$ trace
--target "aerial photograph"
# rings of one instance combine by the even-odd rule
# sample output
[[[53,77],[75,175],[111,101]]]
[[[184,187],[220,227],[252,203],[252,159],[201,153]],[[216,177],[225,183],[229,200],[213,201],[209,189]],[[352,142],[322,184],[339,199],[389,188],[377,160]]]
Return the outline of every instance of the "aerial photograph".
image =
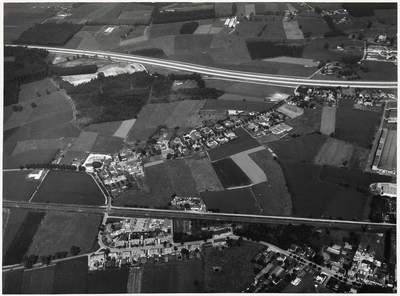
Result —
[[[3,5],[3,27],[2,258],[2,294],[246,293],[397,293],[397,86],[397,2],[65,2],[5,1]]]

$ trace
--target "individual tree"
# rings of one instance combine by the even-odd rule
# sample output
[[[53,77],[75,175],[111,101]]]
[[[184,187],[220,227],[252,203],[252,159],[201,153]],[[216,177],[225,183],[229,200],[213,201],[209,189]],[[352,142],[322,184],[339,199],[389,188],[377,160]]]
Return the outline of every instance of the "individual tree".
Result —
[[[37,107],[36,103],[32,102],[31,105],[32,108],[36,108]]]
[[[77,255],[80,251],[80,248],[76,246],[72,246],[70,249],[70,252],[72,256],[73,256]]]

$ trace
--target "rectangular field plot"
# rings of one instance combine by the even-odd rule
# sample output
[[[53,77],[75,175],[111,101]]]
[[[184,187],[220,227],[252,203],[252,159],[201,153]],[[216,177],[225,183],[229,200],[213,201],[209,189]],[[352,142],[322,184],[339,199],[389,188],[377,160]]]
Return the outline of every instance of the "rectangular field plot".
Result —
[[[55,265],[47,267],[30,270],[25,270],[23,278],[22,287],[22,294],[52,294],[52,286],[54,277],[54,273],[56,269]]]
[[[228,213],[255,214],[260,214],[260,209],[254,196],[252,191],[250,187],[246,188],[242,188],[229,190],[219,191],[215,191],[201,192],[201,197],[206,205],[208,210],[211,210]]]
[[[352,220],[353,218],[360,219],[364,219],[368,217],[363,217],[364,211],[367,199],[363,194],[357,191],[353,190],[349,190],[342,188],[334,197],[330,203],[326,208],[323,214],[326,217],[331,217],[334,219],[339,219]]]
[[[127,293],[127,286],[129,273],[130,269],[128,268],[119,268],[115,269],[110,269],[106,270],[96,271],[89,272],[87,278],[88,278],[87,287],[87,293],[91,294],[108,293],[106,294],[117,293]]]
[[[172,160],[168,161],[163,164],[167,167],[168,174],[174,191],[177,196],[181,197],[185,196],[190,197],[198,196],[198,192],[196,188],[196,184],[192,176],[191,171],[188,165],[184,159],[182,160]]]
[[[95,143],[98,136],[98,135],[99,134],[90,132],[82,131],[78,138],[75,139],[70,149],[73,151],[83,151],[81,152],[87,151],[91,151],[92,148]]]
[[[314,160],[316,164],[338,166],[342,166],[344,162],[350,163],[350,161],[354,152],[354,145],[346,142],[331,138],[328,138],[319,151]]]
[[[389,130],[387,136],[381,156],[379,164],[379,168],[390,170],[397,169],[397,130]]]
[[[9,209],[9,216],[6,225],[3,225],[3,231],[4,229],[3,236],[3,253],[3,259],[8,249],[26,217],[29,211],[29,210],[25,209],[11,208],[13,209]]]
[[[45,79],[43,80],[21,85],[21,89],[18,95],[19,101],[20,102],[31,100],[37,98],[37,93],[39,93],[43,96],[47,94],[48,91],[50,93],[57,92],[57,88],[53,82],[49,79]]]
[[[23,275],[24,277],[24,270],[22,269],[17,269],[19,270],[15,270],[7,271],[3,272],[2,280],[3,284],[2,293],[5,294],[21,294]]]
[[[202,25],[197,28],[193,34],[208,34],[211,29],[213,25],[211,24],[207,24],[209,25]]]
[[[17,142],[17,143],[12,153],[12,155],[16,155],[17,154],[34,150],[53,149],[64,149],[67,145],[72,139],[73,138],[61,138],[57,139],[49,139],[35,140],[21,141]]]
[[[91,149],[89,149],[93,152],[110,154],[117,153],[120,149],[123,142],[123,138],[105,135],[99,134],[96,139]]]
[[[231,156],[231,158],[248,177],[249,177],[253,184],[257,184],[268,181],[267,180],[267,178],[265,174],[261,169],[249,156],[246,152],[241,152],[243,153],[236,154]]]
[[[33,171],[31,170],[25,170],[21,171],[3,171],[3,183],[8,185],[3,187],[3,199],[7,200],[20,201],[29,201],[32,195],[40,184],[41,180],[36,180],[32,178],[28,179],[28,175]]]
[[[66,204],[87,205],[101,205],[105,204],[105,198],[103,193],[94,179],[88,174],[80,172],[64,171],[49,171],[49,172],[39,188],[32,201],[35,202],[45,202]]]
[[[379,123],[380,112],[373,112],[353,109],[353,100],[339,99],[339,106],[337,112],[337,116],[335,134],[337,138],[346,141],[355,143],[363,147],[368,147],[371,145],[373,136],[374,136],[375,128]]]
[[[56,269],[54,275],[52,291],[53,294],[86,294],[87,292],[88,265],[88,260],[87,256],[85,256],[72,259],[58,262],[56,265]]]
[[[137,119],[130,119],[132,120],[128,120],[122,121],[122,122],[118,128],[113,135],[113,136],[118,137],[125,138],[128,134],[129,131],[132,127],[136,120]]]
[[[93,244],[97,239],[98,229],[101,222],[101,216],[92,214],[71,213],[53,212],[49,212],[43,220],[41,225],[35,236],[29,249],[28,254],[54,254],[63,251],[69,252],[70,246],[79,246],[82,254],[90,252]]]
[[[336,114],[336,107],[323,107],[322,109],[321,126],[320,130],[322,134],[329,135],[330,135],[335,132]]]
[[[21,263],[23,257],[27,251],[32,240],[35,234],[37,229],[46,213],[38,212],[28,212],[28,213],[15,236],[10,245],[9,249],[5,253],[3,261],[3,265],[10,265],[17,264]]]
[[[96,124],[92,124],[85,128],[84,131],[89,132],[102,134],[111,136],[121,127],[122,121],[112,121],[114,122],[109,122]]]
[[[297,21],[293,21],[287,22],[289,21],[284,21],[283,24],[284,29],[286,34],[286,38],[289,39],[303,39],[303,33],[301,29],[300,30],[299,25]]]
[[[7,169],[14,169],[19,168],[22,164],[22,166],[26,166],[28,164],[33,164],[50,163],[53,159],[56,154],[59,150],[57,149],[37,149],[33,150],[24,152],[14,155],[8,156],[3,157],[3,167]]]
[[[241,152],[261,146],[249,133],[242,128],[237,129],[232,131],[240,138],[231,141],[223,145],[207,151],[208,154],[211,161],[215,161]]]
[[[199,192],[204,191],[209,191],[207,190],[214,191],[223,190],[223,187],[220,182],[214,170],[213,169],[209,159],[206,157],[202,157],[199,159],[188,159],[188,164],[190,168],[193,177],[196,183],[197,189]]]
[[[155,264],[148,264],[144,265],[143,270],[142,288],[141,293],[200,293],[204,292],[203,288],[203,262],[200,260],[192,260],[164,263],[153,265]],[[159,279],[163,277],[163,281]]]
[[[230,100],[227,98],[228,99],[218,100],[207,100],[202,109],[207,110],[214,110],[223,111],[230,110],[253,111],[259,111],[257,112],[265,111],[274,106],[276,104],[270,102],[266,103],[262,102],[251,102],[234,100]]]
[[[231,158],[225,158],[212,163],[212,165],[221,183],[225,188],[229,188],[245,186],[252,184],[251,180]]]

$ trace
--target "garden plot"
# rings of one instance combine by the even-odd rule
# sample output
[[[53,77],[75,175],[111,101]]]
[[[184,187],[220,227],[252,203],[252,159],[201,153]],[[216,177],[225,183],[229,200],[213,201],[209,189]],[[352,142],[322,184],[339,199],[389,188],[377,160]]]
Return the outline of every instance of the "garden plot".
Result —
[[[336,107],[328,107],[326,106],[322,108],[321,125],[320,131],[321,133],[326,135],[330,135],[335,132],[336,116]]]
[[[250,179],[251,180],[253,184],[258,184],[267,181],[267,179],[266,175],[261,169],[250,157],[247,152],[243,152],[231,156],[231,158]]]
[[[297,21],[285,21],[284,20],[283,25],[287,39],[304,39],[302,30],[300,29]]]
[[[328,138],[324,145],[320,149],[314,160],[315,164],[327,165],[338,166],[342,166],[345,161],[349,162],[354,152],[354,148],[352,144],[332,138]]]

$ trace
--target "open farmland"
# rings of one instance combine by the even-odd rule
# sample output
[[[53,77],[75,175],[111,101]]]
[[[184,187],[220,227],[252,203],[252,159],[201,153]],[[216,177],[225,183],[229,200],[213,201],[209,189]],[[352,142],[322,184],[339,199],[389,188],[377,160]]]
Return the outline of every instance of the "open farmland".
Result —
[[[367,148],[371,145],[372,141],[375,131],[375,127],[379,124],[380,112],[373,112],[353,109],[354,102],[351,100],[339,99],[339,106],[337,112],[336,129],[335,134],[337,138],[346,141],[355,143],[363,147]]]
[[[281,141],[268,143],[265,145],[269,147],[277,154],[278,159],[292,160],[297,161],[312,162],[325,142],[328,137],[316,134],[311,134],[313,135],[308,135]]]
[[[330,135],[335,132],[336,114],[336,107],[326,107],[326,106],[322,108],[321,125],[320,132],[325,135]]]
[[[338,166],[342,166],[346,160],[349,165],[355,149],[356,148],[352,144],[332,138],[327,138],[326,142],[323,145],[320,149],[314,160],[315,164],[325,165]]]
[[[186,161],[191,171],[191,173],[196,183],[197,190],[198,192],[205,191],[209,191],[207,190],[214,191],[223,190],[223,187],[220,182],[208,158],[204,155],[202,156],[193,158]]]
[[[132,119],[128,120],[122,121],[121,125],[118,128],[113,135],[113,136],[118,137],[125,138],[127,135],[129,131],[132,127],[136,120],[137,119]]]
[[[258,112],[267,110],[275,105],[274,103],[266,102],[253,102],[234,100],[230,100],[226,99],[222,100],[218,99],[219,100],[207,100],[207,101],[203,107],[202,110],[211,110],[224,111],[231,110],[254,111],[258,111]]]
[[[262,32],[262,33],[260,37],[262,37],[272,41],[284,41],[286,38],[286,33],[283,24],[283,16],[267,16],[268,21],[264,23],[267,25],[266,29]]]
[[[115,269],[109,269],[89,272],[87,276],[87,293],[92,294],[96,294],[105,293],[109,294],[114,293],[127,293],[127,287],[129,272],[129,268],[119,268]]]
[[[363,66],[368,67],[370,71],[367,72],[359,71],[359,74],[362,79],[366,81],[397,81],[397,66],[393,63],[384,63],[384,67],[382,63],[383,62],[375,61],[370,61],[366,60],[368,61],[363,61]]]
[[[204,283],[206,292],[213,293],[239,293],[249,284],[254,281],[253,265],[251,261],[258,252],[262,250],[265,246],[256,243],[244,241],[240,247],[226,248],[223,250],[219,250],[216,248],[212,248],[204,257]],[[216,266],[222,267],[219,272],[215,272],[213,268]]]
[[[215,161],[232,155],[238,153],[251,149],[261,146],[247,131],[246,132],[243,128],[239,128],[232,131],[240,138],[231,141],[223,145],[207,151],[208,154],[211,161]]]
[[[24,277],[24,270],[22,269],[18,269],[16,270],[4,271],[2,277],[2,284],[3,282],[2,289],[2,293],[5,294],[21,294],[23,275]]]
[[[263,170],[267,177],[267,182],[262,183],[251,187],[251,189],[261,208],[261,213],[265,215],[269,215],[288,216],[292,214],[292,202],[287,188],[285,179],[280,165],[275,161],[270,153],[266,150],[259,151],[249,154],[250,158]]]
[[[208,191],[200,193],[201,197],[206,205],[208,210],[213,210],[226,213],[256,214],[260,214],[260,209],[251,189],[252,188],[246,187],[248,188],[243,188],[220,191]]]
[[[291,40],[295,39],[303,39],[303,33],[301,29],[299,27],[297,20],[295,21],[283,21],[283,26],[285,31],[286,37],[286,38]]]
[[[64,149],[72,140],[72,138],[61,138],[59,139],[45,139],[35,140],[21,141],[17,142],[17,143],[11,155],[16,155],[21,153],[28,152],[33,150],[58,149]]]
[[[51,162],[58,151],[58,149],[42,149],[36,150],[27,151],[17,154],[9,156],[5,156],[3,159],[3,168],[8,169],[15,169],[20,167],[21,165],[24,166],[28,164],[39,163],[37,164],[47,163]]]
[[[22,294],[52,294],[52,285],[56,268],[57,266],[53,265],[48,267],[29,270],[25,270],[23,277],[22,286]]]
[[[325,33],[330,31],[330,29],[327,23],[322,18],[300,17],[298,15],[297,20],[299,27],[301,26],[301,30],[305,33],[312,32],[311,37],[323,37]]]
[[[11,208],[13,209],[9,209],[10,213],[8,219],[7,224],[3,226],[4,231],[2,236],[3,240],[3,249],[2,255],[3,253],[3,258],[9,248],[9,247],[14,239],[26,217],[29,211],[25,209]]]
[[[35,202],[44,202],[65,204],[86,205],[103,205],[105,202],[105,198],[100,188],[93,178],[88,174],[80,172],[64,171],[49,171],[46,177],[39,188],[32,201]]]
[[[252,183],[250,179],[231,158],[225,158],[212,163],[212,165],[222,185],[226,188],[238,187],[242,186],[251,185]]]
[[[379,164],[379,168],[382,168],[388,170],[397,169],[397,130],[389,130],[387,136],[381,156]]]
[[[71,147],[69,148],[73,151],[89,152],[92,148],[95,143],[98,136],[98,135],[99,134],[90,132],[84,131],[82,131],[78,138],[76,138],[73,142]]]
[[[290,105],[285,103],[281,106],[277,108],[277,112],[278,111],[284,114],[290,118],[292,119],[302,115],[304,113],[304,109],[300,108],[299,107]]]
[[[141,293],[200,293],[204,292],[203,288],[203,262],[200,260],[192,260],[183,261],[144,265],[143,269],[142,288]],[[159,279],[163,277],[163,281]]]
[[[75,158],[76,159],[82,161],[82,163],[85,161],[89,154],[88,152],[84,152],[72,151],[68,150],[62,158],[60,162],[60,164],[66,164],[71,165]]]
[[[97,236],[102,217],[98,215],[82,213],[73,213],[49,212],[43,220],[35,236],[29,249],[28,254],[40,254],[49,255],[64,251],[69,252],[71,246],[77,246],[81,249],[80,253],[82,254],[90,252],[95,241],[97,241]]]
[[[240,152],[242,153],[235,154],[231,156],[231,158],[240,169],[249,177],[253,184],[257,184],[268,181],[267,180],[267,178],[265,174],[261,169],[249,156],[247,152]]]
[[[52,293],[57,294],[86,294],[87,292],[88,265],[88,260],[87,256],[85,256],[72,259],[58,262],[56,265],[56,269],[54,275],[53,285],[52,289]]]
[[[4,254],[3,264],[4,266],[9,265],[18,264],[22,262],[22,259],[28,250],[28,249],[42,220],[46,213],[38,212],[34,212],[30,211],[25,218],[20,227],[18,231],[12,241],[8,249]]]
[[[55,84],[53,83],[51,79],[48,78],[46,79],[29,83],[21,85],[21,89],[18,95],[19,102],[28,101],[34,99],[36,99],[37,95],[37,93],[41,94],[43,96],[47,94],[47,92],[52,93],[57,92],[57,88]]]
[[[322,108],[316,105],[316,109],[306,108],[304,111],[303,115],[287,121],[285,123],[293,127],[293,130],[290,131],[289,134],[304,135],[310,134],[320,130],[321,122],[321,118]]]
[[[121,146],[123,142],[123,138],[106,135],[99,134],[96,139],[91,149],[92,152],[109,154],[113,154],[119,152],[121,148]]]
[[[112,121],[114,122],[109,122],[96,124],[92,124],[85,128],[84,131],[87,132],[95,133],[112,136],[120,127],[122,123],[122,121]]]
[[[3,183],[8,185],[3,187],[3,199],[7,200],[18,201],[29,201],[29,200],[37,188],[40,184],[41,180],[36,180],[32,178],[27,180],[29,174],[33,170],[25,170],[21,171],[3,171]]]
[[[172,160],[168,161],[163,164],[167,167],[168,174],[175,194],[180,197],[194,197],[199,195],[196,188],[196,184],[193,178],[189,167],[185,159],[179,159],[177,160]]]
[[[368,219],[368,217],[364,217],[364,210],[366,206],[367,197],[358,191],[341,188],[332,200],[323,213],[323,216],[327,217],[331,217],[334,219],[339,219],[352,220],[353,218],[360,219]]]

